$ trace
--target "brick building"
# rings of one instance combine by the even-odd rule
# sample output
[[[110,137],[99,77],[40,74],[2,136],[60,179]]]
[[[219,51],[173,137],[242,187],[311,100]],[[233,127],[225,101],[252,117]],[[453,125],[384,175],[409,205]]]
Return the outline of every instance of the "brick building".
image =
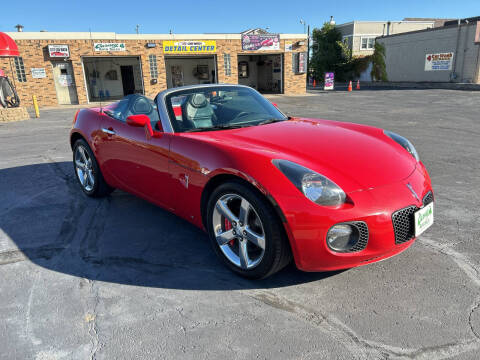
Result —
[[[20,53],[18,58],[0,58],[0,69],[4,69],[9,77],[13,79],[23,105],[32,105],[32,95],[36,95],[40,106],[50,106],[60,104],[84,104],[101,100],[114,100],[130,93],[142,93],[150,97],[169,87],[203,83],[219,83],[244,84],[256,88],[262,93],[305,94],[306,74],[306,34],[270,34],[258,29],[239,34],[127,34],[76,32],[18,32],[6,33],[17,42]]]

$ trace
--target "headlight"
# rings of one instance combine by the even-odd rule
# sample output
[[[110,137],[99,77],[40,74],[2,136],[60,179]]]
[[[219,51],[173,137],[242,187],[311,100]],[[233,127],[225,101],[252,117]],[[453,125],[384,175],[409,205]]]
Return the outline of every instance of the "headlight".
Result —
[[[317,204],[325,206],[337,206],[343,204],[345,201],[346,196],[343,190],[333,182],[324,176],[298,164],[287,160],[276,159],[271,161],[308,199]]]
[[[415,161],[420,161],[419,156],[415,148],[411,142],[407,139],[395,133],[388,131],[384,130],[384,134],[386,135],[402,146],[405,149],[417,160]]]

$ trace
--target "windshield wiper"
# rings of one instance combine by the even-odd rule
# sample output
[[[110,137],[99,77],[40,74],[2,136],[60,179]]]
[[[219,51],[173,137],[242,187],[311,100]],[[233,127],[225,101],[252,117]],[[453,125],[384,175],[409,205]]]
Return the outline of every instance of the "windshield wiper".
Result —
[[[184,132],[191,132],[210,131],[226,129],[232,129],[241,128],[246,126],[250,126],[251,125],[233,124],[220,124],[222,125],[218,125],[209,127],[201,127],[184,130]]]
[[[287,119],[274,118],[270,118],[270,119],[265,120],[258,123],[257,125],[261,125],[268,124],[272,123],[279,122],[287,120]]]

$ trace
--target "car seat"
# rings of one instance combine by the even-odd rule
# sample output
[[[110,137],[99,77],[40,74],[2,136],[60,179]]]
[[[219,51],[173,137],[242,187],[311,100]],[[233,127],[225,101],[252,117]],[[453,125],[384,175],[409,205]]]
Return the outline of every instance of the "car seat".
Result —
[[[213,126],[213,122],[215,118],[214,110],[203,93],[196,93],[191,95],[188,100],[184,103],[182,111],[184,118],[184,122],[189,126],[193,128],[205,127],[209,127]]]

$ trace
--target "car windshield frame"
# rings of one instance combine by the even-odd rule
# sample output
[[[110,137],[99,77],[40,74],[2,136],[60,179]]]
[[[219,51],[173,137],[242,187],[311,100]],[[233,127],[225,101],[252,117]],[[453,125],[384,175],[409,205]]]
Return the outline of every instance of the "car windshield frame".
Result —
[[[156,99],[158,109],[163,105],[169,122],[174,133],[185,133],[211,131],[219,131],[243,127],[260,125],[278,121],[283,121],[288,120],[288,116],[281,112],[275,105],[254,89],[246,86],[213,84],[206,86],[190,86],[183,88],[173,89],[167,90],[162,97],[158,96]],[[215,92],[219,94],[223,92],[238,92],[244,95],[252,97],[262,109],[264,111],[258,119],[241,122],[233,122],[231,118],[229,122],[220,120],[217,124],[213,124],[210,126],[201,126],[189,128],[181,128],[175,115],[172,103],[172,98],[197,93],[213,93]],[[222,96],[218,96],[216,100],[221,100]],[[261,114],[257,112],[252,112],[252,114]],[[159,104],[162,99],[163,104]],[[216,105],[216,103],[211,104]]]

